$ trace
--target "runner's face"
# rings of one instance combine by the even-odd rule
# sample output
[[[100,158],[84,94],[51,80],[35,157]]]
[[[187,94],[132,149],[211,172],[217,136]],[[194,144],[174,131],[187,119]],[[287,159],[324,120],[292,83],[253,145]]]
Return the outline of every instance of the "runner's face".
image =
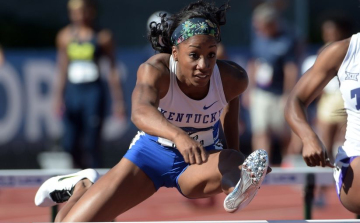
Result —
[[[77,24],[87,24],[87,25],[91,24],[94,19],[95,15],[94,11],[91,7],[84,5],[82,5],[82,6],[74,8],[70,8],[69,11],[70,20],[74,23]]]
[[[341,32],[335,23],[331,21],[326,21],[322,26],[322,37],[324,42],[327,43],[335,42],[336,41],[341,40],[342,37]]]
[[[178,62],[178,77],[180,81],[191,85],[198,86],[206,86],[209,82],[212,73],[216,62],[217,42],[215,38],[211,36],[207,35],[195,35],[186,40],[178,45],[178,47],[173,46],[173,53],[174,57]]]

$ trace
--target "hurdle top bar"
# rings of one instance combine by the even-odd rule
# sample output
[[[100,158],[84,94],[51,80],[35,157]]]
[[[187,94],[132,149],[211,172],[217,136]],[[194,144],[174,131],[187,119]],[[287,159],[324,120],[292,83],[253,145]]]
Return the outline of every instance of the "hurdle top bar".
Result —
[[[193,223],[309,223],[356,223],[360,223],[360,219],[355,220],[347,219],[328,219],[326,220],[261,220],[241,221],[191,221]],[[150,221],[149,223],[190,223],[190,221]],[[143,222],[122,222],[125,223],[145,223]]]
[[[333,185],[334,181],[332,175],[333,171],[331,168],[309,167],[303,168],[272,168],[272,172],[266,176],[264,180],[263,185],[294,185],[299,184],[304,185],[306,182],[306,178],[308,174],[313,174],[315,181],[315,185]],[[46,180],[53,176],[75,173],[80,169],[32,169],[30,170],[0,170],[0,187],[38,187]],[[102,175],[106,173],[110,169],[96,169]]]

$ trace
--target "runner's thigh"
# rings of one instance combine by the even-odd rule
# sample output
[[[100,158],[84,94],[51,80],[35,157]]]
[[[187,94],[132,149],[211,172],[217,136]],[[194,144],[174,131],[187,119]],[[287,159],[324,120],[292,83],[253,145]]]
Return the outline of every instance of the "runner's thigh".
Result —
[[[188,167],[180,176],[178,182],[182,192],[186,197],[193,198],[197,198],[208,197],[222,192],[221,185],[221,180],[223,175],[231,171],[238,171],[240,176],[240,170],[239,166],[243,163],[244,159],[241,153],[237,151],[229,149],[225,149],[223,150],[214,152],[209,154],[209,157],[207,162],[200,165],[195,164]]]

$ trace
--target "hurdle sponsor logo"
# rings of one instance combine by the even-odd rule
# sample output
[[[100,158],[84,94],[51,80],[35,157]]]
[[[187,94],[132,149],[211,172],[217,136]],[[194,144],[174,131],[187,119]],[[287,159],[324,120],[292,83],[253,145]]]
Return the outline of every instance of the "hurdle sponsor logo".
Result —
[[[43,176],[36,177],[32,176],[0,176],[0,187],[28,187],[37,186],[43,183],[48,177],[46,175],[45,177]]]
[[[0,186],[4,187],[7,186],[14,186],[15,184],[16,178],[12,176],[1,176],[0,179]]]
[[[286,173],[278,175],[279,174],[273,174],[273,176],[270,172],[270,174],[266,176],[263,182],[263,184],[275,184],[279,185],[286,184],[292,184],[296,183],[300,181],[297,174],[292,174]]]

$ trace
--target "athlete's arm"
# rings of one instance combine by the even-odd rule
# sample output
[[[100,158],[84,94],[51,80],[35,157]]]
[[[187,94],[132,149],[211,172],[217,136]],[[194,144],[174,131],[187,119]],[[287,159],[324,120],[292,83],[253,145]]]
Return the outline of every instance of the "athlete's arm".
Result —
[[[303,157],[308,166],[328,166],[326,150],[320,140],[307,121],[306,116],[306,109],[311,102],[320,94],[326,85],[336,74],[346,54],[349,43],[349,39],[347,39],[330,45],[321,52],[312,68],[309,69],[300,79],[290,94],[285,109],[285,117],[291,128],[301,139],[303,143]]]
[[[109,60],[110,66],[110,71],[108,75],[108,82],[112,99],[112,106],[114,115],[118,117],[125,116],[125,107],[122,87],[120,77],[119,71],[117,70],[115,56],[115,46],[112,34],[109,30],[104,30],[99,33],[99,43],[101,47],[102,51]]]
[[[159,101],[166,93],[169,87],[169,72],[168,68],[162,60],[162,54],[156,55],[151,58],[145,63],[140,66],[137,73],[137,81],[132,96],[132,109],[131,118],[134,124],[140,129],[146,133],[168,139],[175,143],[177,149],[180,151],[184,158],[185,162],[192,164],[196,163],[200,164],[207,161],[207,154],[200,143],[190,138],[187,133],[180,128],[172,124],[158,111]]]
[[[66,28],[59,32],[56,38],[57,54],[57,62],[58,72],[55,90],[55,102],[54,109],[56,114],[60,116],[62,114],[63,106],[63,96],[66,82],[67,78],[67,69],[69,61],[68,58],[66,50],[68,39],[68,32]]]
[[[222,113],[221,120],[222,125],[225,136],[226,142],[229,148],[234,149],[239,151],[239,105],[240,107],[239,99],[239,95],[244,92],[248,85],[248,79],[246,71],[242,67],[235,63],[230,61],[218,61],[218,65],[220,70],[225,96],[228,102],[228,104],[224,109]]]

